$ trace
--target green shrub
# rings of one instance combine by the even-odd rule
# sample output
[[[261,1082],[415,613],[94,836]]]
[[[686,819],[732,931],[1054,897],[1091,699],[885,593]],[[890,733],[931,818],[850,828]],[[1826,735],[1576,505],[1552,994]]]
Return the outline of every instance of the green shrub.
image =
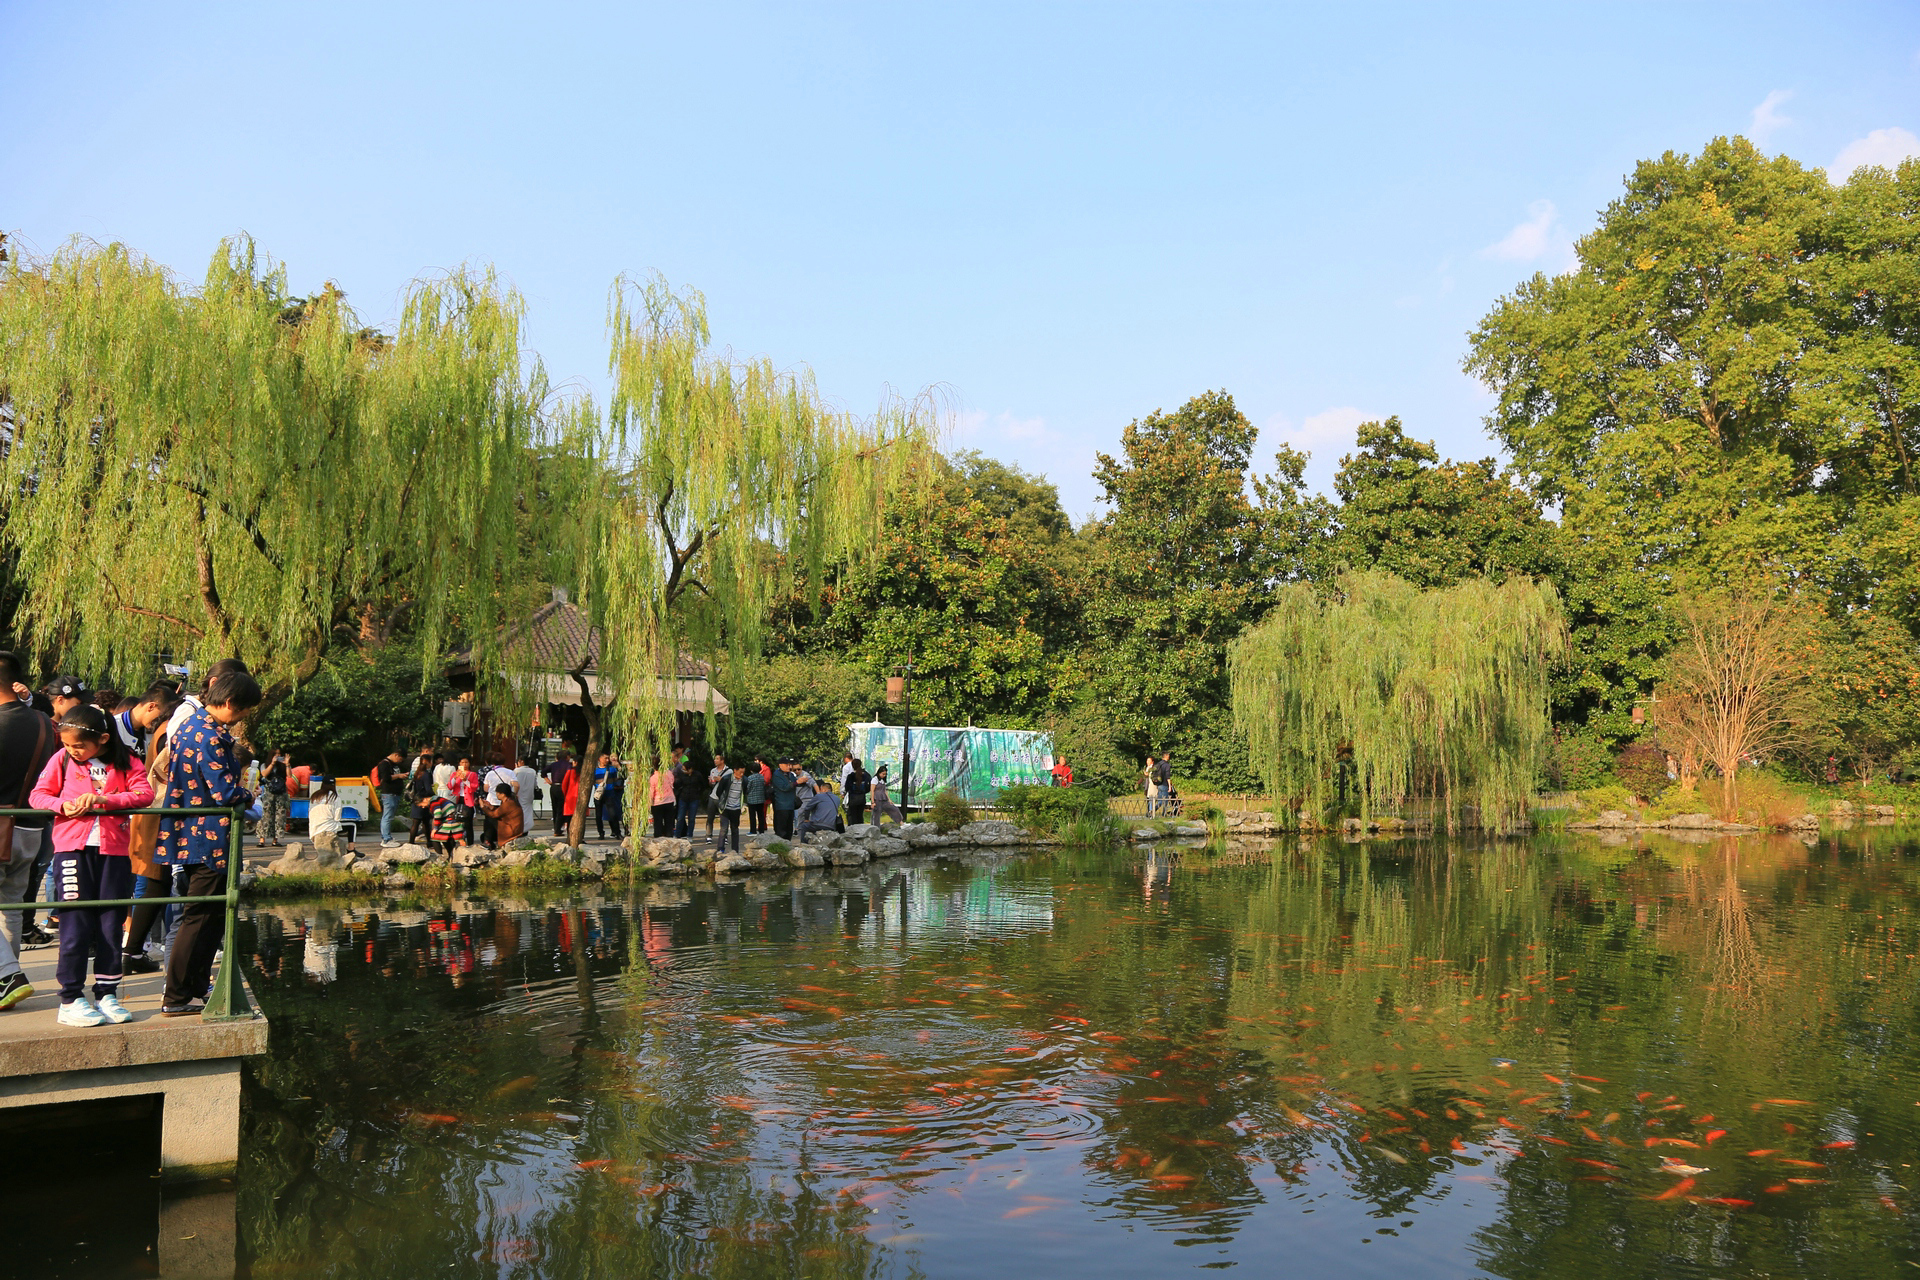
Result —
[[[1090,815],[1098,815],[1107,811],[1107,796],[1101,787],[1077,784],[1069,788],[1034,785],[1019,785],[1002,788],[997,795],[995,807],[1029,830],[1051,833],[1064,831],[1068,826]]]
[[[973,820],[973,813],[969,804],[955,792],[949,790],[938,793],[928,810],[928,815],[938,830],[943,834],[950,833]]]
[[[1546,760],[1546,782],[1555,790],[1580,791],[1602,786],[1611,781],[1611,753],[1606,743],[1599,738],[1582,732],[1557,732],[1548,750]]]
[[[1629,744],[1617,756],[1614,763],[1614,772],[1620,783],[1641,799],[1651,802],[1667,789],[1671,781],[1667,775],[1665,753],[1652,743],[1643,741]]]

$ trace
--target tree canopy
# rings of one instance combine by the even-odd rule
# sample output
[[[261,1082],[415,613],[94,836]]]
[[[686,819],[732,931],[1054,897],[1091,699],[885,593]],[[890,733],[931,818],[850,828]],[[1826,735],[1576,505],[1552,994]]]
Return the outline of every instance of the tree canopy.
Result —
[[[135,688],[151,675],[157,652],[201,660],[239,655],[281,693],[314,674],[335,634],[389,629],[404,617],[435,651],[453,616],[480,634],[515,598],[518,481],[535,431],[542,376],[521,347],[522,302],[487,272],[460,271],[414,285],[391,340],[364,328],[335,289],[304,300],[289,295],[284,271],[243,239],[224,243],[194,290],[123,247],[76,244],[47,259],[14,258],[0,285],[0,540],[16,558],[17,626],[27,646]]]

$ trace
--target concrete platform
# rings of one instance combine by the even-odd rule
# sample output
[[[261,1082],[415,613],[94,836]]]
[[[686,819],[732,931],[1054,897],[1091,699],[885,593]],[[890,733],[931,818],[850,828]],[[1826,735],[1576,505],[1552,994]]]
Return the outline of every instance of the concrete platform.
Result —
[[[27,950],[20,959],[36,994],[0,1016],[0,1111],[118,1097],[162,1095],[161,1174],[169,1182],[229,1175],[237,1165],[241,1058],[266,1051],[269,1021],[258,1013],[244,1021],[207,1023],[198,1017],[161,1018],[162,974],[135,975],[123,980],[120,998],[135,1018],[131,1023],[90,1028],[63,1027],[57,1023],[56,948],[46,947]]]

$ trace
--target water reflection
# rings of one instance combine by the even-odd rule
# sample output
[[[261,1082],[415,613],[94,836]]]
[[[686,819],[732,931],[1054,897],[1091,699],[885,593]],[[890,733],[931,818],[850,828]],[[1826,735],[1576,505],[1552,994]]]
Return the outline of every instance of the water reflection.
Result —
[[[1920,1260],[1907,1227],[1914,1147],[1913,846],[1896,832],[1866,838],[1605,844],[1579,836],[1506,843],[1287,843],[1113,858],[1064,854],[906,861],[722,885],[672,882],[610,899],[460,901],[432,907],[297,905],[256,911],[249,936],[256,990],[276,1019],[273,1056],[253,1073],[241,1187],[243,1244],[256,1274],[972,1276],[1040,1267],[1148,1276],[1195,1267],[1286,1265],[1310,1274],[1896,1275]]]

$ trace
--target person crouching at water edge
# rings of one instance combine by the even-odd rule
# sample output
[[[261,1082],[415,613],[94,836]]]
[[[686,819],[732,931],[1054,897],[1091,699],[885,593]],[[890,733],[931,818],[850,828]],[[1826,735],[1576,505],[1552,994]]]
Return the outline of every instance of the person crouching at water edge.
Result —
[[[815,831],[835,832],[838,828],[839,816],[839,802],[825,778],[815,781],[816,788],[804,803],[799,812],[798,836],[802,840]]]
[[[229,727],[252,713],[263,697],[259,686],[250,673],[232,670],[213,679],[203,703],[172,730],[171,767],[162,807],[208,811],[204,813],[163,816],[154,862],[187,868],[186,897],[220,897],[225,891],[234,808],[247,809],[253,800],[241,784]],[[224,934],[224,905],[218,900],[184,905],[168,954],[162,1016],[175,1017],[201,1013],[211,984],[212,965]]]
[[[52,825],[54,902],[64,903],[129,898],[132,891],[128,819],[119,812],[151,805],[154,794],[143,763],[133,758],[106,715],[96,707],[83,705],[68,710],[57,725],[63,748],[49,759],[31,794],[32,806],[58,813]],[[57,974],[60,985],[60,1025],[90,1027],[133,1020],[117,995],[123,972],[122,938],[128,910],[124,907],[85,908],[66,907],[61,910]],[[92,1003],[83,994],[90,956],[94,978]]]

